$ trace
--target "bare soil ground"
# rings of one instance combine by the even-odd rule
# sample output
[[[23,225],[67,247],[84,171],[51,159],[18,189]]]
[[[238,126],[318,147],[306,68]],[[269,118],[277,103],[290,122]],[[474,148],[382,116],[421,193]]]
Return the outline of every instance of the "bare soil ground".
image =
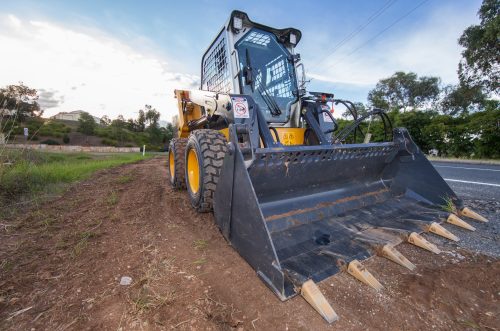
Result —
[[[376,256],[363,264],[386,286],[379,294],[343,272],[320,283],[321,289],[340,317],[338,322],[329,326],[300,296],[282,303],[260,281],[253,270],[226,242],[215,225],[211,214],[198,214],[191,209],[185,192],[174,191],[167,185],[166,160],[158,158],[99,172],[90,179],[72,186],[63,197],[31,210],[14,219],[0,222],[0,329],[11,330],[255,330],[500,330],[500,262],[495,258],[464,251],[446,251],[437,256],[404,243],[397,248],[418,265],[414,273]],[[122,275],[133,278],[131,286],[119,285]]]

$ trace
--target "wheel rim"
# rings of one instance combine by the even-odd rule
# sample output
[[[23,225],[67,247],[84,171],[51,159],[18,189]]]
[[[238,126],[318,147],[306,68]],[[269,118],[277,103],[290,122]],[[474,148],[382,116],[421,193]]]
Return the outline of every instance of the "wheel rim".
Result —
[[[171,178],[174,178],[175,172],[175,164],[174,153],[171,152],[173,151],[169,151],[169,170]]]
[[[198,192],[200,186],[199,179],[199,167],[198,158],[195,150],[194,149],[190,149],[188,153],[187,164],[188,182],[191,192],[195,194]]]

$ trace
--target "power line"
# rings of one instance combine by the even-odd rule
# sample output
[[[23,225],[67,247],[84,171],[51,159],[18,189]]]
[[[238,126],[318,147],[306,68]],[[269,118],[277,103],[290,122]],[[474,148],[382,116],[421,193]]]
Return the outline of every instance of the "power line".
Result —
[[[385,4],[369,17],[365,23],[359,26],[340,41],[329,50],[328,50],[326,55],[316,62],[316,64],[311,67],[311,71],[314,67],[315,68],[325,60],[332,55],[337,51],[344,45],[354,38],[358,34],[363,30],[394,4],[398,0],[388,0]]]
[[[349,53],[347,55],[336,62],[332,64],[325,67],[324,69],[330,68],[340,63],[359,50],[376,39],[391,28],[408,16],[424,4],[430,0],[424,0],[402,16],[371,38],[359,46]]]

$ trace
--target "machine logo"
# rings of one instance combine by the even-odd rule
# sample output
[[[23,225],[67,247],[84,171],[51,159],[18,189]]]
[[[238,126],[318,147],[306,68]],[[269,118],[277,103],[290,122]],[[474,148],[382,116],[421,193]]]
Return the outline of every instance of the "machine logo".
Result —
[[[234,118],[250,118],[248,104],[246,98],[237,97],[233,97],[231,98],[232,102],[234,111]]]

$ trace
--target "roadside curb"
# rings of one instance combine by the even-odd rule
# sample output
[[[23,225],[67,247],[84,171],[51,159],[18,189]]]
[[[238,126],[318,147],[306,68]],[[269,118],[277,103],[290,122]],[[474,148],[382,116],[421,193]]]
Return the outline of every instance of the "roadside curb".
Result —
[[[500,165],[500,160],[485,160],[465,159],[443,158],[426,156],[431,161],[441,162],[458,163],[480,164],[489,165]]]

